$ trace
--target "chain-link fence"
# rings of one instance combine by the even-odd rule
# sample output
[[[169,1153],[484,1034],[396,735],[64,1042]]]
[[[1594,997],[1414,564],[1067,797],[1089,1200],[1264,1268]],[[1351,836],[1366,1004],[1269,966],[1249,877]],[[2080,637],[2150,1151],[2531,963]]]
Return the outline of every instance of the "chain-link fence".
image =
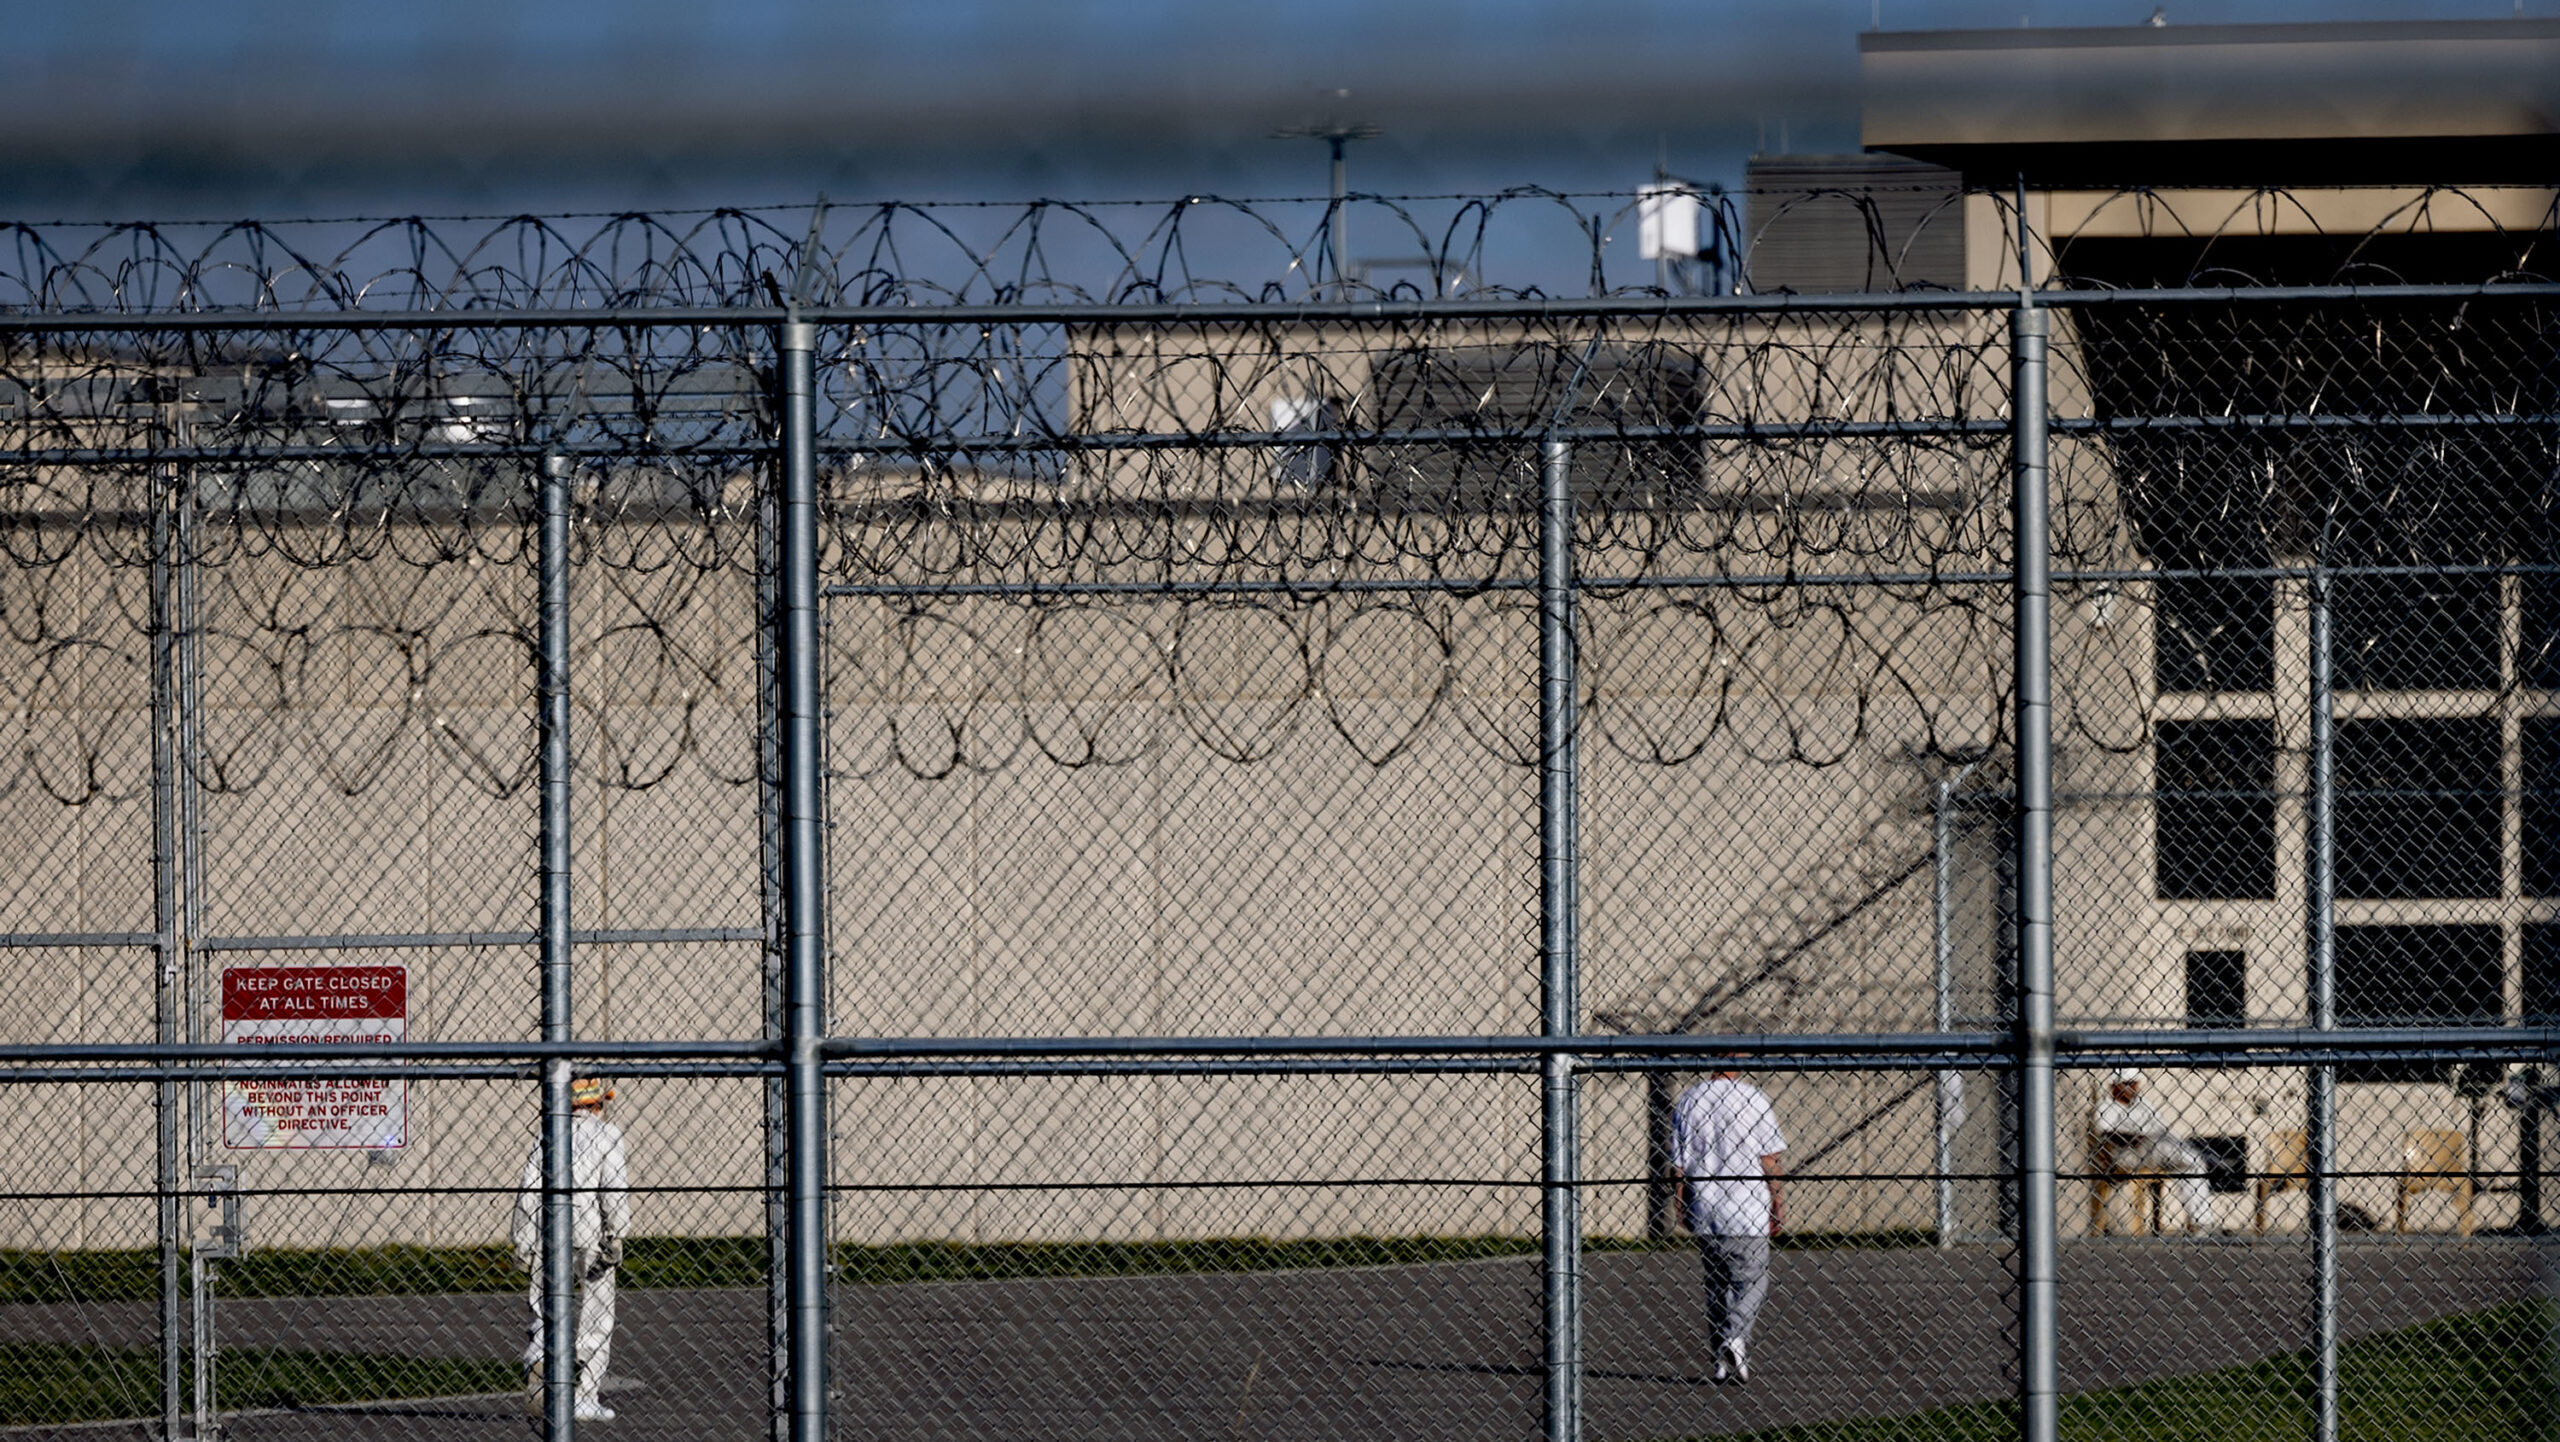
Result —
[[[13,232],[0,323],[0,684],[8,688],[0,1012],[0,1425],[70,1435],[453,1438],[571,1432],[702,1437],[2528,1437],[2560,1426],[2544,1163],[2560,980],[2560,289],[2530,273],[2554,227],[2516,196],[2207,198],[2220,227],[2159,225],[2160,196],[2006,204],[1952,191],[1932,223],[1971,220],[1977,289],[1763,297],[1607,288],[1611,217],[1552,195],[1388,207],[1427,250],[1423,284],[1340,275],[1332,215],[1200,201],[1163,211],[894,209],[639,220]],[[1504,246],[1569,212],[1593,294],[1502,284]]]

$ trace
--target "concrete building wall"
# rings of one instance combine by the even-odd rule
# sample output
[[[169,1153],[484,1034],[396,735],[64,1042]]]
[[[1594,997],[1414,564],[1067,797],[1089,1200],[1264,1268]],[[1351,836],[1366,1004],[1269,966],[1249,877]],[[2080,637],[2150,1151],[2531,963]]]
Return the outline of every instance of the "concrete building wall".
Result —
[[[857,1035],[1525,1033],[1537,1011],[1535,624],[1519,592],[1190,600],[1119,605],[848,598],[829,603],[832,1030]],[[1584,601],[1585,1013],[1596,1029],[1926,1029],[1943,926],[1960,1026],[1996,1009],[1998,833],[1979,804],[1955,819],[1949,915],[1931,904],[1939,786],[1988,751],[1969,784],[1997,810],[2010,643],[2001,585],[1599,589]],[[284,545],[222,549],[204,566],[203,934],[235,938],[531,931],[536,909],[529,574],[519,550],[382,548],[317,566]],[[1534,1212],[1536,1087],[1523,1077],[858,1080],[837,1089],[838,1225],[850,1240],[1526,1230]],[[762,925],[751,546],[654,521],[597,533],[577,578],[578,925],[752,931]],[[79,546],[0,571],[16,717],[0,924],[16,934],[153,930],[147,574],[114,548]],[[2177,1022],[2184,952],[2201,940],[2298,955],[2298,858],[2271,903],[2154,901],[2148,723],[2172,704],[2154,694],[2144,588],[2069,587],[2057,599],[2057,960],[2065,1016]],[[2005,550],[2005,448],[1808,443],[1710,447],[1685,507],[1620,503],[1580,557],[1586,577],[1701,567],[1727,579],[1821,569],[1826,552],[1880,568],[1995,571]],[[535,1122],[526,1085],[412,1084],[412,1141],[395,1155],[226,1153],[250,1188],[355,1188],[353,1196],[263,1200],[250,1223],[265,1246],[494,1240]],[[2006,341],[1991,319],[1638,330],[1699,360],[1716,415],[2000,417]],[[1096,344],[1075,403],[1097,430],[1270,429],[1272,403],[1320,382],[1369,424],[1377,334],[1337,332],[1247,363],[1243,331]],[[136,1089],[31,1089],[0,1144],[52,1198],[0,1208],[0,1245],[135,1246],[149,1238],[148,1205],[76,1197],[148,1183],[148,1098]],[[760,1226],[762,1089],[751,1081],[639,1081],[616,1102],[647,1186],[643,1230],[733,1233]],[[617,1040],[759,1033],[764,954],[753,940],[593,943],[579,953],[580,1030]],[[196,958],[198,1018],[223,965],[396,961],[411,968],[413,1038],[531,1036],[537,984],[530,945],[230,950]],[[0,1024],[13,1039],[149,1039],[151,948],[25,945],[0,954],[19,991]],[[1926,1171],[1934,1101],[1901,1073],[1774,1080],[1798,1153],[1837,1173]],[[1169,484],[1247,517],[1286,511],[1267,450],[1127,450],[1080,462],[1068,498],[1098,504]],[[1589,1090],[1593,1228],[1642,1229],[1643,1084],[1602,1077]],[[2057,519],[2078,564],[2136,568],[2102,446],[2064,440],[2056,446]],[[2300,1108],[2290,1075],[2163,1074],[2157,1094],[2189,1124],[2266,1139]],[[1864,1231],[1935,1224],[1926,1186],[1870,1180],[1801,1187],[1799,1225]],[[2351,1089],[2347,1165],[2387,1173],[2406,1117],[2437,1113],[2441,1089]],[[1060,563],[1035,513],[973,532],[990,569]],[[854,516],[831,535],[841,574],[921,542]],[[1271,543],[1194,521],[1204,579]],[[1522,565],[1498,516],[1442,520],[1430,544],[1470,527],[1501,569]],[[2284,964],[2251,962],[2252,1014],[2299,1007]],[[1996,1089],[1977,1077],[1961,1147],[1987,1167]],[[919,482],[999,492],[1019,481],[854,475],[856,500]],[[2065,1079],[2063,1165],[2079,1165],[2088,1090]],[[2062,325],[2055,408],[2088,411]],[[967,1183],[1020,1179],[1098,1184],[1077,1190],[977,1191]],[[1425,544],[1366,573],[1433,575]],[[1096,550],[1068,560],[1103,577],[1146,569]]]

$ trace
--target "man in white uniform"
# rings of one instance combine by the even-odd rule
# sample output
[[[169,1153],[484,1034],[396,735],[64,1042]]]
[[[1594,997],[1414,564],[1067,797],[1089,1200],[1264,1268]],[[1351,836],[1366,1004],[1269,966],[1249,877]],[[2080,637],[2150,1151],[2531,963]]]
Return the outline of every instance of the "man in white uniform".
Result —
[[[2107,1094],[2097,1102],[2092,1127],[2115,1169],[2122,1171],[2152,1171],[2170,1175],[2191,1231],[2211,1234],[2220,1230],[2212,1211],[2205,1158],[2187,1141],[2174,1133],[2153,1107],[2141,1099],[2142,1077],[2136,1069],[2120,1068],[2109,1074]]]
[[[602,1383],[608,1368],[615,1317],[616,1273],[630,1225],[625,1148],[621,1130],[605,1118],[606,1104],[614,1094],[599,1078],[573,1080],[571,1121],[573,1270],[579,1282],[575,1337],[576,1385],[575,1417],[583,1421],[611,1421],[615,1415],[601,1400]],[[511,1224],[511,1240],[517,1264],[532,1273],[530,1338],[525,1353],[528,1405],[539,1413],[543,1389],[542,1156],[538,1139],[525,1165]]]
[[[1704,1273],[1717,1382],[1748,1382],[1748,1340],[1769,1286],[1771,1239],[1783,1226],[1782,1157],[1786,1144],[1767,1096],[1729,1067],[1684,1093],[1674,1110],[1672,1152],[1687,1221],[1698,1241]]]

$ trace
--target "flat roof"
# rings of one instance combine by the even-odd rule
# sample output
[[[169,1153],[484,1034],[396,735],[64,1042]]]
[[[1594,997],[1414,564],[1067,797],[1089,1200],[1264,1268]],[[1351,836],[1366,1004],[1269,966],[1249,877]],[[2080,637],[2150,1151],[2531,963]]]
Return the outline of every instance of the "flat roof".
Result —
[[[2560,170],[2560,19],[1871,32],[1861,38],[1864,145],[1998,181],[2022,174],[2035,185],[2291,185],[2339,183],[2548,184]]]

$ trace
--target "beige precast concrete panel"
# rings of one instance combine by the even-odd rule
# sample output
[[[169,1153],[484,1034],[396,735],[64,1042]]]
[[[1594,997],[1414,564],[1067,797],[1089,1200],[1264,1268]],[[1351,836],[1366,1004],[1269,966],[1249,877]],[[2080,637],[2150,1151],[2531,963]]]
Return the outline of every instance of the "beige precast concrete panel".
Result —
[[[2551,227],[2560,191],[2534,186],[2475,186],[2452,190],[2434,187],[2375,186],[2344,189],[2247,190],[2186,187],[2107,191],[2058,190],[2030,196],[2030,213],[2040,247],[2059,246],[2080,238],[2202,239],[2219,237],[2306,236],[2360,237],[2415,234],[2526,233]]]
[[[984,837],[981,844],[923,855],[889,835],[866,856],[839,850],[840,975],[870,977],[855,993],[916,1024],[988,1035],[1044,1030],[1152,1031],[1485,1029],[1486,968],[1517,948],[1510,897],[1474,909],[1447,904],[1483,888],[1485,851],[1476,823],[1453,827],[1444,820],[1486,816],[1486,800],[1520,789],[1517,773],[1444,724],[1374,774],[1381,784],[1429,792],[1404,824],[1343,781],[1346,741],[1316,719],[1270,754],[1242,764],[1208,753],[1172,718],[1158,719],[1167,741],[1132,766],[1067,767],[1028,749],[986,777],[923,778],[890,769],[859,786],[881,814],[942,814],[942,836]],[[1427,919],[1431,948],[1415,954],[1414,915]],[[1381,703],[1351,700],[1345,720]],[[1410,911],[1422,897],[1440,898],[1426,913]],[[963,1013],[943,1009],[973,996]]]
[[[1587,813],[1586,985],[1598,1024],[1617,1030],[1818,1030],[1908,1026],[1925,1016],[1929,926],[1926,882],[1910,869],[1929,846],[1925,809],[1910,805],[1898,776],[1910,761],[1865,750],[1831,765],[1700,760],[1673,767],[1639,765],[1601,754],[1592,759],[1594,792],[1644,803]]]
[[[662,778],[641,789],[591,781],[572,791],[574,860],[579,882],[572,896],[577,926],[593,929],[755,927],[761,925],[761,858],[755,790],[681,761]],[[661,725],[682,726],[686,717],[676,714],[656,718]]]

